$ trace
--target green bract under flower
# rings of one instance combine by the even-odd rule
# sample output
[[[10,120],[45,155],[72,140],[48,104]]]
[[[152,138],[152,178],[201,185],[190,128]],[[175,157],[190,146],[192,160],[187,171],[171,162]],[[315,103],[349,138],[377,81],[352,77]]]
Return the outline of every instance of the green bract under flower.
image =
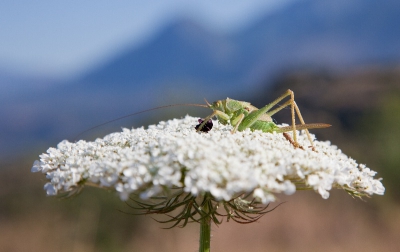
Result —
[[[244,193],[251,193],[264,204],[274,201],[277,193],[293,194],[298,189],[313,189],[325,199],[329,197],[329,190],[336,188],[344,189],[352,195],[361,196],[376,194],[383,195],[385,190],[379,179],[374,179],[375,172],[345,155],[335,146],[327,142],[314,141],[316,151],[295,148],[281,135],[248,130],[231,134],[231,127],[214,122],[214,127],[209,133],[197,133],[194,128],[197,123],[197,118],[187,116],[182,119],[175,119],[150,126],[146,129],[125,129],[121,132],[108,135],[93,142],[80,141],[75,143],[63,141],[55,148],[49,148],[46,154],[40,155],[40,161],[35,161],[31,172],[44,172],[49,181],[45,186],[48,196],[68,192],[73,192],[85,185],[116,189],[122,200],[127,200],[132,193],[139,193],[142,199],[167,193],[172,189],[179,187],[186,192],[195,196],[208,194],[218,201],[229,201]],[[298,139],[300,144],[306,147],[309,143],[305,135],[300,135]]]

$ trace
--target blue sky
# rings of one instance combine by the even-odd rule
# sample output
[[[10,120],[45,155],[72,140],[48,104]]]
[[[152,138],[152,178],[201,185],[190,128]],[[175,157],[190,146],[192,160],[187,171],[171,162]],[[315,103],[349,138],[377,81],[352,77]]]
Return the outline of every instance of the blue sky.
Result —
[[[99,61],[103,60],[112,55],[128,44],[132,46],[140,46],[163,26],[173,19],[180,16],[190,17],[208,29],[226,33],[233,32],[244,27],[264,14],[275,10],[295,0],[161,0],[120,0],[116,1],[104,0],[76,0],[60,1],[40,0],[36,1],[22,0],[6,0],[0,2],[0,70],[18,73],[25,73],[33,75],[55,77],[65,77],[78,74]]]

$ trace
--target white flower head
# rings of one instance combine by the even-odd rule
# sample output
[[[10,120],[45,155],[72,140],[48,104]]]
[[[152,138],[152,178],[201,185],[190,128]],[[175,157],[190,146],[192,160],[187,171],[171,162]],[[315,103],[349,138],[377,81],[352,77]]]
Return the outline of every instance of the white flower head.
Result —
[[[45,186],[48,195],[55,195],[65,192],[70,192],[85,185],[116,189],[122,200],[127,200],[132,193],[138,194],[144,199],[163,194],[175,188],[182,188],[184,192],[196,196],[208,194],[218,201],[229,201],[243,194],[251,194],[265,204],[274,201],[278,193],[292,194],[298,189],[313,189],[325,199],[329,197],[329,191],[333,188],[341,188],[353,195],[360,196],[376,194],[383,195],[385,190],[379,179],[374,179],[375,172],[345,155],[335,146],[327,142],[314,141],[316,150],[294,148],[281,134],[247,130],[231,134],[231,127],[214,122],[214,128],[207,133],[198,133],[194,128],[197,123],[197,118],[187,116],[182,119],[175,119],[150,126],[146,129],[123,129],[122,132],[110,134],[93,142],[79,141],[75,143],[63,141],[55,148],[49,148],[45,154],[40,155],[40,161],[35,161],[31,171],[45,173],[48,180]],[[300,134],[297,141],[305,147],[309,144],[305,135]]]

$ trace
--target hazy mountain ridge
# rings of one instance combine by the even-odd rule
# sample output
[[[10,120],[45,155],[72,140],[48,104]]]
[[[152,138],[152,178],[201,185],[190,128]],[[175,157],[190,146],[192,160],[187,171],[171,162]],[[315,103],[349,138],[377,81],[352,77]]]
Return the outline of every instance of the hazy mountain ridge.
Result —
[[[213,81],[217,78],[226,82],[227,78],[233,78],[230,72],[226,72],[227,65],[231,64],[229,54],[230,42],[222,36],[208,32],[199,26],[187,19],[183,19],[172,23],[164,28],[160,34],[151,40],[141,48],[129,49],[129,48],[100,67],[84,75],[79,81],[90,87],[94,86],[98,87],[114,84],[120,86],[137,85],[138,87],[145,84],[159,85],[160,82],[168,82],[168,80],[181,79],[197,80],[205,83]]]

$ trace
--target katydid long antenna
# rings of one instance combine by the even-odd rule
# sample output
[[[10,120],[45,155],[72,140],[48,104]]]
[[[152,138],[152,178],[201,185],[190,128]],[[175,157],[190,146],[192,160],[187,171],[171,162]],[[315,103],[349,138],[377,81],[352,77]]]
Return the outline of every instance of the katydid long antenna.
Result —
[[[94,129],[98,128],[107,124],[133,116],[147,112],[149,112],[151,111],[165,108],[183,106],[189,106],[200,107],[209,108],[210,104],[206,101],[207,105],[201,104],[191,104],[187,103],[179,104],[175,104],[160,106],[149,109],[144,110],[126,115],[121,117],[116,118],[112,120],[108,121],[87,129],[83,131],[74,137],[73,141],[75,142],[80,136]]]

